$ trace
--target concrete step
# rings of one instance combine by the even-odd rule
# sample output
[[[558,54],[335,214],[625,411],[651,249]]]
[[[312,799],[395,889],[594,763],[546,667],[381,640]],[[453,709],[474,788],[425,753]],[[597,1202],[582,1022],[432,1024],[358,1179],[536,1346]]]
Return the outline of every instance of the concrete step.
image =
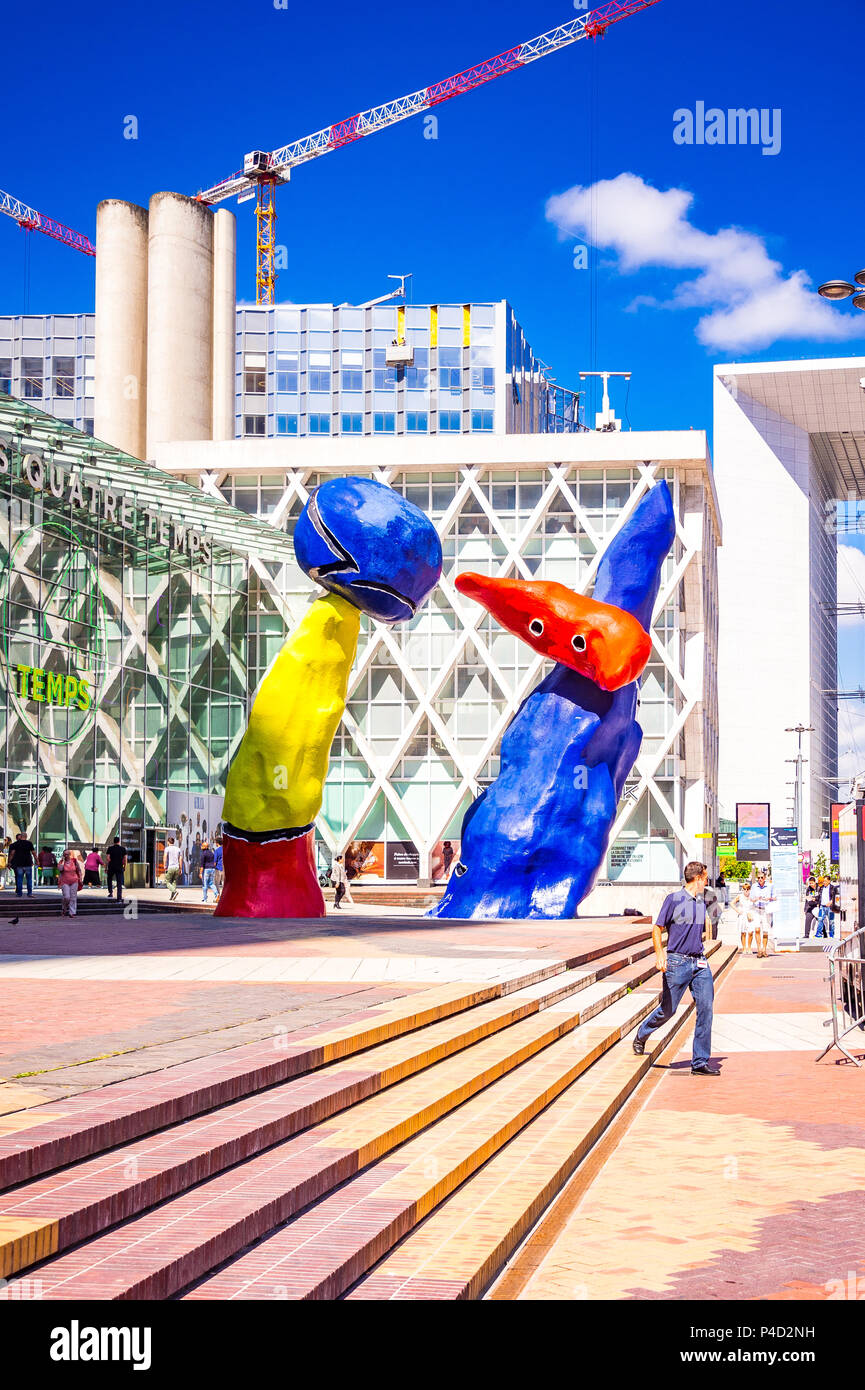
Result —
[[[650,989],[636,991],[558,1040],[328,1196],[182,1296],[189,1300],[332,1299],[339,1297],[387,1251],[483,1165],[581,1076],[620,1040],[623,1030],[636,1025],[655,1005],[657,992]],[[551,1006],[550,1013],[567,1007],[562,1003]]]
[[[41,1298],[164,1298],[170,1296],[386,1155],[580,1026],[582,1008],[595,1009],[600,1003],[575,979],[573,996],[545,1008],[536,988],[523,998],[517,991],[366,1054],[172,1129],[142,1145],[133,1145],[8,1193],[0,1210],[0,1223],[6,1227],[6,1261],[19,1268],[50,1253],[38,1270]],[[586,1065],[615,1038],[608,1027],[585,1054],[572,1046],[570,1066]],[[368,1084],[389,1089],[363,1100],[363,1062],[374,1068]],[[608,983],[608,996],[617,998],[629,988],[625,978]],[[156,1200],[161,1204],[137,1216],[133,1213]],[[86,1241],[64,1254],[55,1252],[77,1241]],[[652,1007],[654,994],[645,995],[643,1012]],[[637,1000],[625,999],[628,1009],[640,1008]],[[229,1163],[236,1165],[214,1176],[209,1175]]]
[[[334,1027],[312,1027],[289,1034],[282,1031],[267,1041],[244,1045],[70,1097],[0,1117],[0,1190],[207,1112],[425,1026],[502,995],[500,985],[457,985],[436,986],[351,1016]]]
[[[646,931],[642,927],[612,948],[582,950],[566,961],[541,959],[528,970],[521,966],[505,978],[491,984],[437,986],[347,1018],[334,1028],[313,1027],[173,1066],[66,1099],[0,1117],[0,1191],[17,1184],[230,1103],[484,1003],[537,985],[544,997],[544,982],[559,976],[561,996],[624,969],[647,954]]]
[[[567,992],[581,995],[574,1008],[579,1021],[597,1008],[595,986],[585,986],[581,971],[571,971],[543,983],[473,1007],[350,1057],[148,1136],[72,1166],[59,1174],[39,1177],[0,1196],[0,1268],[7,1275],[25,1266],[26,1260],[57,1252],[247,1159],[487,1037],[562,1000],[562,980],[570,979]],[[618,996],[626,987],[617,976],[607,989]]]
[[[633,999],[618,1001],[597,1023],[619,1011],[623,1021],[623,1043],[607,1051],[577,1085],[569,1088],[405,1238],[348,1292],[348,1299],[454,1300],[479,1298],[618,1113],[672,1036],[686,1025],[694,1010],[688,995],[675,1018],[654,1034],[642,1057],[631,1052],[626,1016]],[[735,958],[736,948],[713,944],[710,966],[716,979]]]
[[[0,891],[0,923],[16,918],[25,921],[31,918],[61,917],[62,899],[58,888],[35,888],[31,897],[25,894],[18,898],[13,891],[7,889]],[[77,916],[114,915],[131,906],[128,897],[119,902],[116,898],[109,899],[104,889],[80,890],[77,901]]]

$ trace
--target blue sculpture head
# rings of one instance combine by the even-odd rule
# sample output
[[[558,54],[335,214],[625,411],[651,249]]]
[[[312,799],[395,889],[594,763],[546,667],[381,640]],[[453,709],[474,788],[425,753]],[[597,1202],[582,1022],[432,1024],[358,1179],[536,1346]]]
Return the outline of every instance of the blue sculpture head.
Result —
[[[315,582],[338,594],[375,619],[389,623],[410,619],[439,581],[442,565],[441,545],[433,524],[423,512],[385,484],[364,477],[343,477],[324,482],[309,499],[294,530],[294,550],[299,565]]]

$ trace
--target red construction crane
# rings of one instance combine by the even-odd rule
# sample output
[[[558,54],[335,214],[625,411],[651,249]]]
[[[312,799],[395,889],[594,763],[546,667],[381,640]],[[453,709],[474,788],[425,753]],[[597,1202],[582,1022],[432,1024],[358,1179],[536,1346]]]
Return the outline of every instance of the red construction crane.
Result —
[[[660,0],[611,0],[586,14],[434,85],[355,115],[272,152],[253,151],[245,156],[243,169],[196,196],[209,206],[237,196],[239,203],[256,196],[257,240],[256,298],[258,304],[273,304],[276,277],[274,267],[275,233],[275,191],[277,184],[289,181],[291,168],[369,135],[459,95],[584,38],[603,36],[610,26],[655,4]]]
[[[96,248],[87,237],[52,218],[40,213],[8,193],[0,189],[0,212],[16,220],[22,229],[39,231],[89,256],[95,256]]]

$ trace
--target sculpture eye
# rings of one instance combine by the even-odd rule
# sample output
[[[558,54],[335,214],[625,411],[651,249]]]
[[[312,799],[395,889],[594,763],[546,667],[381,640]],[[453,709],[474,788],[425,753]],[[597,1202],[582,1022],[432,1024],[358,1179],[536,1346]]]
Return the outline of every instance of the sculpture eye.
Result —
[[[464,875],[467,871],[467,866],[458,861],[454,871],[456,875],[460,877]]]
[[[529,630],[533,635],[538,636],[542,635],[544,630],[544,625],[542,619],[536,618],[529,623]]]
[[[586,640],[581,634],[573,634],[571,641],[572,645],[575,651],[582,652],[586,650]]]

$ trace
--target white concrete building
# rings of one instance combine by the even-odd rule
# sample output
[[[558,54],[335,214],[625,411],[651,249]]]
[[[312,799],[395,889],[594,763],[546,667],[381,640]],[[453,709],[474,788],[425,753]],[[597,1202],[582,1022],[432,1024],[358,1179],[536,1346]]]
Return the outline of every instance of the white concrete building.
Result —
[[[721,815],[734,816],[736,801],[769,801],[773,824],[793,824],[792,798],[797,738],[786,730],[800,723],[815,729],[805,737],[800,843],[807,846],[828,836],[829,803],[837,798],[837,501],[865,497],[865,357],[718,366],[714,369],[715,477],[724,523],[725,545],[719,556],[719,716],[722,733],[719,776]]]
[[[454,576],[467,568],[513,577],[555,579],[581,591],[590,590],[599,554],[648,488],[664,477],[674,493],[677,539],[665,567],[653,624],[654,652],[643,678],[639,718],[646,734],[641,755],[626,788],[603,876],[628,888],[619,907],[631,902],[636,884],[670,884],[690,857],[709,857],[709,841],[700,837],[716,828],[717,718],[717,564],[720,525],[706,436],[694,432],[473,435],[449,438],[260,440],[166,443],[155,449],[155,464],[291,534],[309,491],[335,474],[367,474],[403,492],[433,518],[443,542],[444,568],[441,585],[411,624],[392,629],[364,620],[343,725],[336,738],[320,829],[324,859],[359,842],[375,847],[382,877],[436,877],[436,857],[443,841],[458,842],[463,813],[481,788],[497,775],[500,737],[524,697],[548,669],[543,660],[454,590]],[[250,685],[267,667],[308,596],[282,588],[281,574],[261,563],[250,599]]]

